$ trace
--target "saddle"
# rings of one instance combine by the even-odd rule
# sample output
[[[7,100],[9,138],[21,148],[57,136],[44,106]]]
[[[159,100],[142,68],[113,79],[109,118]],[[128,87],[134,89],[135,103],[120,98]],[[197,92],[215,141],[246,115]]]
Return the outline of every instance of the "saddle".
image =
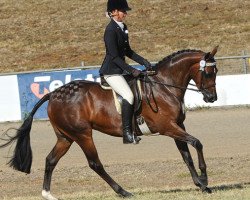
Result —
[[[141,85],[139,80],[131,77],[126,77],[126,79],[134,95],[134,112],[137,116],[138,115],[141,113],[141,104],[142,100],[141,89]],[[118,113],[121,114],[121,107],[122,97],[113,90],[112,89],[106,81],[103,76],[101,76],[101,80],[100,84],[103,89],[108,90],[112,90],[115,102],[116,108]]]
[[[150,135],[152,134],[145,122],[144,118],[141,114],[142,110],[142,95],[141,91],[142,91],[141,87],[141,83],[139,79],[136,79],[132,77],[126,77],[126,79],[134,95],[134,109],[133,122],[132,124],[134,133],[139,136],[140,135]],[[103,89],[108,90],[112,90],[116,108],[118,113],[121,114],[121,109],[122,97],[113,90],[106,81],[102,75],[100,84]]]

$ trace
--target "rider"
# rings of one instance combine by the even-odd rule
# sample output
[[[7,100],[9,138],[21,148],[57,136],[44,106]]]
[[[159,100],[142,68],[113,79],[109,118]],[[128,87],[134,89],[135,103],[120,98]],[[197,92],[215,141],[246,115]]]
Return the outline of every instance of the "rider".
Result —
[[[151,69],[151,64],[147,60],[140,56],[132,50],[129,44],[128,32],[126,24],[122,23],[127,15],[127,11],[131,10],[126,0],[108,0],[107,5],[107,13],[111,20],[107,26],[105,30],[104,37],[105,46],[106,50],[106,54],[100,70],[100,74],[112,88],[115,92],[119,94],[123,98],[122,103],[122,114],[123,136],[123,144],[136,143],[135,139],[132,132],[132,119],[134,110],[133,108],[134,100],[134,96],[128,84],[123,75],[127,75],[130,74],[134,77],[138,77],[141,73],[141,71],[136,69],[129,65],[125,61],[125,56],[146,67],[146,69]]]

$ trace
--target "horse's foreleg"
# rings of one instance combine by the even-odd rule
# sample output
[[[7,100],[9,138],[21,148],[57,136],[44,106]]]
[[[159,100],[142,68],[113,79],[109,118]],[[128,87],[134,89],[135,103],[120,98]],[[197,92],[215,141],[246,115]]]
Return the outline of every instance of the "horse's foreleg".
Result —
[[[203,149],[202,148],[198,151],[197,152],[198,156],[199,168],[201,172],[201,174],[200,178],[203,183],[207,185],[208,185],[207,171],[205,170],[207,169],[203,153]]]
[[[76,141],[82,149],[85,154],[89,164],[89,167],[97,173],[100,177],[106,181],[115,192],[123,197],[128,197],[132,196],[132,194],[126,191],[119,185],[108,175],[99,159],[97,151],[95,146],[93,140],[92,136],[83,136]]]
[[[42,195],[45,199],[50,200],[57,200],[57,198],[53,197],[50,192],[51,179],[53,171],[56,165],[62,156],[67,152],[70,147],[72,143],[72,141],[61,136],[58,136],[58,139],[56,144],[52,150],[49,154],[46,159],[45,171],[44,178]]]
[[[172,127],[168,127],[168,132],[163,134],[169,136],[175,139],[176,143],[177,146],[182,156],[190,171],[195,184],[196,185],[202,189],[202,191],[210,193],[212,191],[208,188],[207,187],[208,183],[207,179],[206,166],[203,154],[203,147],[200,141],[196,138],[190,135],[185,131],[185,127],[180,125],[180,126],[174,123],[171,123]],[[197,173],[193,164],[192,158],[188,148],[187,143],[192,145],[196,150],[198,155],[199,165],[199,167],[201,171],[201,176],[199,177]]]
[[[207,177],[206,166],[205,160],[203,154],[203,146],[200,142],[201,141],[199,141],[195,143],[200,143],[199,148],[200,148],[198,152],[197,150],[198,156],[199,168],[201,172],[201,176],[198,178],[204,183],[202,184],[208,186],[208,181]],[[187,146],[184,148],[188,150],[187,151],[190,157],[191,157],[191,155],[188,148],[187,144],[186,143],[180,146]],[[186,131],[185,127],[183,123],[181,123],[180,126],[184,131]],[[197,141],[197,139],[196,138],[192,139]],[[177,146],[179,149],[178,145]]]
[[[203,154],[203,146],[200,141],[196,138],[190,135],[188,137],[188,143],[192,145],[196,150],[197,151],[199,166],[200,171],[201,169],[201,176],[199,178],[200,183],[202,183],[201,188],[203,192],[211,193],[213,191],[207,187],[206,187],[208,184],[208,179],[206,169],[206,165],[205,160]]]
[[[206,165],[203,154],[203,146],[200,141],[196,138],[188,134],[187,133],[186,140],[190,144],[196,149],[198,156],[199,167],[201,171],[201,176],[198,177],[199,179],[198,185],[204,193],[205,192],[209,193],[213,192],[207,187],[208,183],[208,181],[206,169]]]
[[[194,165],[193,160],[190,153],[187,143],[182,141],[178,140],[175,139],[175,142],[177,147],[181,154],[183,159],[187,166],[191,174],[193,180],[195,184],[195,185],[199,186],[200,185],[198,179],[199,179]]]

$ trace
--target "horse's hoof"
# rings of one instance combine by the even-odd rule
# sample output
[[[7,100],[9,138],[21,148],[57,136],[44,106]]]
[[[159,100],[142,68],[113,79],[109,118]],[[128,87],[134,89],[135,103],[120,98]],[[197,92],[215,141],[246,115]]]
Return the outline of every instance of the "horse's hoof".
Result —
[[[211,194],[212,192],[212,190],[210,188],[206,187],[203,189],[202,188],[202,192],[205,193]]]
[[[133,196],[133,194],[128,192],[124,190],[120,192],[119,195],[124,198],[129,198]]]
[[[50,191],[43,190],[42,193],[43,198],[47,200],[58,200],[58,199],[52,196],[50,192]]]
[[[135,136],[135,141],[137,145],[140,141],[141,139],[141,138],[137,136]]]
[[[201,187],[202,185],[204,189],[208,184],[208,181],[207,176],[201,176],[199,177],[199,181],[201,185]]]

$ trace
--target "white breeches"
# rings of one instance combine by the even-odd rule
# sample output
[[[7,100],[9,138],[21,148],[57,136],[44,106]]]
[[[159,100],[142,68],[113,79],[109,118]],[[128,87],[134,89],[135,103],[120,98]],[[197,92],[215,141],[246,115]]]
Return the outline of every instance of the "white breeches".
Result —
[[[134,96],[126,80],[125,79],[122,75],[104,75],[104,78],[109,85],[110,85],[113,90],[121,96],[122,96],[123,99],[126,99],[132,106],[134,103]]]

